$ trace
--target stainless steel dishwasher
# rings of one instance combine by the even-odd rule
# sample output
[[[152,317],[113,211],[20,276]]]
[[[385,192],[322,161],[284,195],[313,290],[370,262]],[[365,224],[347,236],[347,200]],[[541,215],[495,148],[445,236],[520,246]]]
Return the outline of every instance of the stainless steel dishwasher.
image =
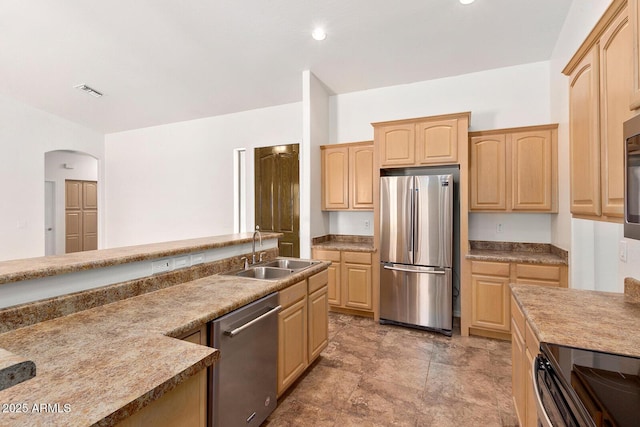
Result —
[[[278,327],[277,313],[280,309],[278,302],[278,293],[273,293],[217,319],[211,322],[212,346],[220,350],[221,359],[212,368],[210,418],[213,427],[259,426],[276,407]]]

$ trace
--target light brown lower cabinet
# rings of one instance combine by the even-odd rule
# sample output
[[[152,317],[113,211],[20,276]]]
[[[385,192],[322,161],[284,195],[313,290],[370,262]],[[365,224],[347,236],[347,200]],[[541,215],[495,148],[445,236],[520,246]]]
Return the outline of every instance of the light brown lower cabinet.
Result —
[[[312,258],[333,262],[328,271],[328,302],[331,310],[354,314],[367,315],[371,316],[374,312],[372,276],[372,254],[368,252],[361,252],[313,249]]]
[[[532,376],[532,368],[533,360],[539,352],[539,342],[530,325],[526,320],[523,313],[513,298],[511,298],[512,312],[511,322],[512,328],[512,394],[516,413],[520,427],[537,427],[538,423],[537,411]]]
[[[321,353],[328,343],[328,271],[324,270],[281,291],[279,295],[280,304],[282,308],[278,316],[278,356],[277,393],[280,397]]]
[[[118,427],[144,427],[148,426],[167,427],[179,426],[192,427],[206,427],[207,423],[207,369],[203,369],[180,384],[175,388],[139,411],[117,424]],[[185,335],[182,339],[196,344],[207,345],[206,338],[206,324],[202,327]]]
[[[310,365],[316,359],[328,344],[328,272],[326,271],[313,276],[308,279],[308,329],[309,333],[308,340],[308,357]]]
[[[282,308],[278,316],[278,376],[278,395],[285,391],[304,371],[308,365],[307,350],[307,290],[306,281],[302,281],[280,292],[280,304]]]
[[[473,260],[471,264],[471,310],[470,333],[485,336],[507,340],[511,340],[512,325],[511,320],[510,283],[538,285],[542,286],[567,287],[568,275],[567,267],[563,265],[552,265],[479,261]]]

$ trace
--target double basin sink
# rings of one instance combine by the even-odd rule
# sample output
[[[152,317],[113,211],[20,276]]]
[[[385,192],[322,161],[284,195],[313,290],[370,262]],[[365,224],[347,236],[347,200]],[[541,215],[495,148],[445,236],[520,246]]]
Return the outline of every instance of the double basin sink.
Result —
[[[252,266],[247,269],[237,272],[231,272],[226,274],[242,277],[266,280],[277,280],[281,279],[312,266],[318,262],[293,259],[277,259],[263,264]]]

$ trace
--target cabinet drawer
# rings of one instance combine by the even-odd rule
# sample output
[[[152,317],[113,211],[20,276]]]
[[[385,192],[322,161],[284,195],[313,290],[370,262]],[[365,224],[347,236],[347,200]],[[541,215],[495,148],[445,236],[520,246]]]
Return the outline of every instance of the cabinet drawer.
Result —
[[[511,299],[511,313],[512,319],[518,330],[520,334],[524,339],[525,335],[525,320],[524,315],[518,304],[512,296]]]
[[[313,253],[313,257],[317,259],[335,262],[340,262],[340,251],[326,250],[318,249],[314,249]]]
[[[308,293],[310,294],[328,284],[328,270],[325,270],[310,277],[309,276],[308,283]]]
[[[371,265],[372,254],[369,252],[343,252],[344,262],[362,264],[366,264]]]
[[[307,291],[306,280],[303,280],[279,292],[279,300],[283,310],[288,307],[297,301],[306,297]]]
[[[553,266],[547,265],[518,264],[516,266],[516,277],[519,279],[534,279],[559,282],[561,274],[561,267],[556,265]]]
[[[471,270],[473,274],[479,274],[509,277],[510,266],[508,263],[476,261],[472,261]]]
[[[518,278],[515,280],[515,284],[537,285],[538,286],[556,287],[560,287],[560,282],[556,281],[547,281],[534,279],[522,278]]]

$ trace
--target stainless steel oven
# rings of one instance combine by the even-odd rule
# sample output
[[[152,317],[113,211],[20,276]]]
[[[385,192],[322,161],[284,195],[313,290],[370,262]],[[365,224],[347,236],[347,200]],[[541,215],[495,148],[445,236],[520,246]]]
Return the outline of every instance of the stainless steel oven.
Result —
[[[640,240],[640,116],[637,116],[624,123],[624,153],[625,187],[625,203],[624,236],[626,237]]]
[[[532,372],[537,404],[539,424],[545,427],[562,427],[566,426],[585,427],[616,426],[623,427],[640,425],[640,358],[544,343],[541,343],[541,352],[534,360]]]

